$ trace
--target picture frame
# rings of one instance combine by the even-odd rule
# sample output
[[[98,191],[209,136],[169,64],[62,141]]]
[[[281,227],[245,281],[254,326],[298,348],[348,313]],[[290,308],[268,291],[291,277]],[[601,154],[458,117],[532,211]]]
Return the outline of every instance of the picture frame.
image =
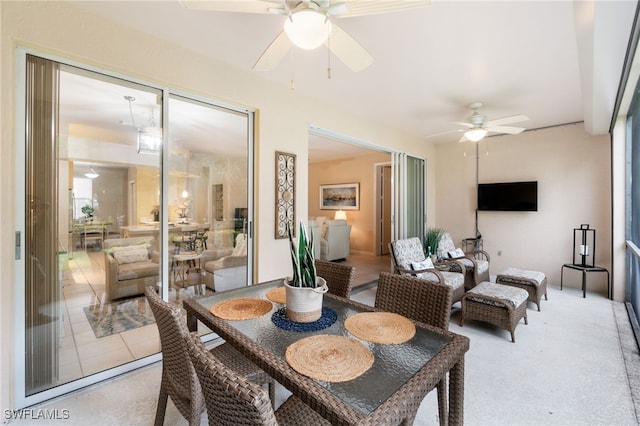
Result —
[[[294,154],[276,151],[275,154],[275,239],[284,239],[288,238],[287,226],[289,226],[292,231],[294,238],[296,234],[295,201],[296,155]]]
[[[320,210],[359,210],[359,183],[346,183],[344,184],[328,184],[320,185]]]

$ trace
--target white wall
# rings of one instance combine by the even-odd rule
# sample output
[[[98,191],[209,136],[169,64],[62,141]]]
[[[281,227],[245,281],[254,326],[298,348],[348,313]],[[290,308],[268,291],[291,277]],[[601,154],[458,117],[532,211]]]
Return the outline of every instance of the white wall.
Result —
[[[15,185],[15,101],[15,46],[25,46],[41,52],[154,83],[257,110],[256,141],[256,281],[262,281],[290,275],[287,241],[274,239],[274,154],[276,150],[297,154],[297,217],[307,217],[307,150],[308,128],[309,124],[425,158],[433,157],[434,149],[430,144],[399,131],[342,110],[337,106],[320,103],[288,88],[275,86],[253,72],[232,68],[211,59],[125,27],[118,26],[68,4],[55,2],[0,2],[1,58],[0,143],[0,204],[3,209],[3,220],[0,224],[0,235],[12,236],[19,221],[14,212],[13,205]],[[12,244],[1,244],[0,249],[0,274],[2,281],[0,288],[0,321],[2,342],[13,341],[15,271]],[[0,409],[11,407],[12,369],[12,351],[5,350],[0,353]],[[432,199],[436,188],[431,184],[428,189]],[[435,174],[430,171],[430,183]],[[434,207],[430,202],[431,214]]]
[[[584,223],[596,230],[596,264],[611,270],[611,195],[610,144],[608,136],[591,136],[585,132],[583,126],[579,124],[526,132],[522,134],[487,138],[479,143],[479,183],[538,180],[538,212],[478,212],[478,226],[483,238],[484,248],[491,257],[490,273],[494,275],[511,266],[545,272],[550,285],[560,285],[561,264],[572,263],[573,229]],[[471,142],[462,144],[445,144],[437,146],[437,208],[436,225],[451,232],[453,238],[460,246],[462,238],[475,236],[476,176],[476,162],[475,145]],[[606,295],[606,275],[602,273],[589,273],[587,285],[588,291],[595,291]],[[563,285],[571,287],[581,287],[581,276],[579,272],[565,269]]]

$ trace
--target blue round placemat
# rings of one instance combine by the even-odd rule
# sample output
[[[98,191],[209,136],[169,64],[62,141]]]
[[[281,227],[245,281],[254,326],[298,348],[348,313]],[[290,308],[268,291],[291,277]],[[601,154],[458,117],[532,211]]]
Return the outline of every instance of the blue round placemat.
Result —
[[[337,319],[337,314],[331,309],[323,306],[321,317],[317,321],[306,323],[293,322],[286,317],[286,307],[283,307],[274,312],[271,318],[273,323],[280,328],[290,331],[303,332],[322,330],[329,327],[335,323]]]

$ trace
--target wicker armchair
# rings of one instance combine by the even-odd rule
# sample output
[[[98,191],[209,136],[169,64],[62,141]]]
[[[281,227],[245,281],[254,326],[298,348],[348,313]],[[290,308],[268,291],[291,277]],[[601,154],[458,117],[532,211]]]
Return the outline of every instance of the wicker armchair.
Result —
[[[331,425],[324,419],[300,400],[294,396],[289,397],[278,409],[274,411],[269,397],[263,388],[247,380],[230,369],[213,354],[205,349],[196,333],[185,335],[185,343],[189,356],[194,367],[203,391],[207,410],[209,425],[213,426],[242,425]]]
[[[441,237],[438,246],[438,252],[442,252],[443,256],[460,262],[466,267],[465,280],[465,290],[469,290],[484,281],[490,281],[489,264],[490,258],[488,253],[482,250],[475,250],[472,252],[463,252],[461,248],[457,254],[452,253],[457,249],[449,232],[444,232]]]
[[[375,300],[375,307],[386,311],[393,312],[423,323],[446,330],[449,326],[452,291],[451,287],[438,283],[427,282],[421,279],[382,272],[379,277]],[[447,418],[447,384],[445,379],[437,384],[437,390],[440,424],[446,424]]]
[[[193,366],[189,360],[185,339],[189,334],[188,330],[180,309],[169,304],[160,298],[153,287],[149,286],[145,290],[145,295],[154,315],[159,331],[163,356],[162,363],[162,377],[155,420],[154,424],[158,426],[163,425],[166,410],[167,398],[170,396],[181,415],[187,419],[190,425],[199,425],[201,416],[205,406],[200,385]],[[211,349],[210,352],[218,357],[227,366],[248,379],[259,385],[268,383],[272,401],[275,395],[275,381],[263,371],[249,361],[226,342]]]
[[[355,267],[320,260],[316,260],[315,263],[317,274],[316,275],[325,279],[329,288],[328,292],[341,297],[349,298],[351,293],[355,271]]]
[[[395,272],[401,275],[412,276],[425,280],[439,283],[447,285],[452,288],[452,305],[460,300],[464,294],[465,274],[465,267],[457,261],[451,261],[439,266],[450,270],[440,270],[436,268],[423,268],[418,266],[426,261],[431,262],[426,259],[421,240],[416,237],[405,239],[393,241],[389,244],[390,252]]]

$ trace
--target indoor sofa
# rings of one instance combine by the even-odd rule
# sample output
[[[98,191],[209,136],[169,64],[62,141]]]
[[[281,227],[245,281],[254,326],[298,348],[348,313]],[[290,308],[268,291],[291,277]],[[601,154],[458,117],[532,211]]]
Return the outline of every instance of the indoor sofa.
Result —
[[[108,239],[104,241],[103,248],[105,263],[105,291],[108,299],[112,300],[130,296],[143,295],[146,286],[155,285],[159,280],[159,254],[153,249],[155,237],[138,237],[136,238],[124,238]]]

